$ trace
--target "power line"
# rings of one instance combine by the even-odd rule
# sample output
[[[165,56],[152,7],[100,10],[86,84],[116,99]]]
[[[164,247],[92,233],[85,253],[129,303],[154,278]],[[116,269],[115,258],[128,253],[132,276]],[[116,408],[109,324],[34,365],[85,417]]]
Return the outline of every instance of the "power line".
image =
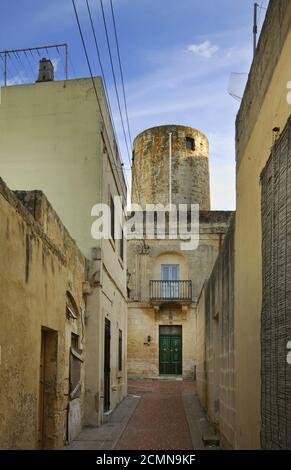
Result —
[[[89,16],[92,31],[94,39],[97,55],[98,60],[102,77],[105,91],[106,99],[107,97],[108,108],[111,120],[112,125],[117,143],[118,143],[117,139],[117,135],[114,123],[112,110],[110,102],[109,95],[106,83],[104,71],[101,59],[101,56],[99,48],[96,34],[94,25],[88,0],[86,0],[87,8]],[[119,151],[120,153],[120,148]]]
[[[12,74],[12,70],[10,68],[11,74],[11,79],[13,80],[14,77],[14,80],[17,79],[21,80],[21,71],[16,65],[13,61],[11,56],[9,52],[7,52],[7,58],[10,59],[10,65],[13,66],[14,72],[15,74],[13,78]],[[8,68],[7,66],[7,70],[8,72]]]
[[[116,45],[117,49],[118,59],[121,78],[122,84],[124,103],[126,116],[128,131],[130,142],[131,148],[132,146],[132,141],[130,127],[129,123],[128,110],[126,96],[125,89],[123,72],[122,68],[120,51],[118,38],[116,24],[114,10],[113,6],[113,2],[114,1],[110,0],[111,10],[114,29]]]
[[[73,63],[72,58],[70,54],[68,54],[68,57],[69,61],[73,74],[74,77],[77,78],[77,76],[75,68]]]
[[[119,110],[119,114],[120,114],[123,131],[124,136],[126,145],[129,164],[129,165],[132,169],[133,173],[133,169],[131,159],[129,152],[128,146],[125,129],[121,108],[118,91],[115,73],[114,69],[112,56],[110,44],[108,31],[106,21],[104,9],[102,0],[99,0],[100,2],[102,14],[103,21],[106,35],[107,44],[110,60],[114,83],[117,99]],[[141,201],[139,187],[137,180],[137,179],[132,176],[132,182],[134,183],[139,203],[141,206]],[[129,133],[130,142],[131,141],[131,137]],[[116,35],[116,40],[117,38],[117,33]],[[119,57],[120,59],[120,55],[119,53]]]
[[[128,110],[125,89],[124,78],[121,60],[121,57],[118,37],[116,24],[114,10],[113,6],[113,2],[114,1],[110,0],[111,11],[116,45],[120,73],[122,85],[124,103],[127,125],[129,138],[130,140],[131,151],[132,149],[132,140],[129,121]],[[139,203],[141,206],[140,188],[136,178],[134,176],[134,162],[129,159],[130,168],[132,173],[132,180],[135,187],[136,192]],[[146,246],[144,238],[143,240],[143,246]]]
[[[78,14],[75,3],[75,0],[72,0],[74,11],[77,22],[80,35],[85,55],[92,83],[96,98],[101,117],[104,124],[105,129],[106,131],[106,126],[105,121],[100,103],[96,86],[93,74],[89,57],[82,30]],[[111,151],[111,152],[114,157],[114,153],[111,146],[110,140],[108,137],[109,144]],[[124,174],[127,186],[129,186],[126,178],[126,174]]]
[[[105,93],[107,101],[108,109],[115,139],[119,154],[121,157],[121,152],[119,147],[115,125],[110,101],[107,87],[106,82],[104,70],[101,59],[100,49],[99,48],[98,43],[92,16],[90,7],[89,2],[90,1],[86,0],[87,8],[94,40],[97,53],[97,56],[101,72],[101,74],[103,81]],[[126,181],[128,189],[129,191],[129,184],[127,180],[126,174],[124,174]],[[121,166],[122,167],[123,163]]]
[[[22,61],[22,60],[18,52],[19,51],[14,51],[16,52],[13,52],[14,57],[16,57],[19,62],[19,63],[23,69],[24,73],[27,73],[27,68]],[[29,71],[27,78],[29,81],[29,77],[30,73]]]
[[[71,0],[73,5],[76,18],[82,43],[87,62],[88,67],[93,85],[94,90],[100,113],[102,119],[106,130],[106,126],[101,107],[99,100],[97,91],[95,83],[93,76],[92,70],[89,57],[84,38],[78,14],[75,3],[75,0]],[[124,176],[128,188],[129,190],[129,186],[126,174],[126,172],[122,173]],[[106,85],[106,83],[104,74],[103,72],[104,88]],[[114,156],[114,151],[113,153],[111,146],[110,141],[108,138],[111,151],[111,152]],[[141,243],[145,247],[145,243],[144,238]],[[113,115],[112,118],[112,123],[114,127]],[[116,143],[118,146],[117,136],[116,138]],[[97,40],[96,38],[97,47],[98,51],[98,45]],[[124,167],[124,163],[122,163],[122,167]],[[129,159],[129,163],[131,163],[130,158]],[[108,105],[110,104],[108,99]],[[101,61],[101,56],[100,58],[100,63]],[[121,154],[120,157],[121,159]],[[95,36],[96,37],[96,33]]]
[[[29,65],[33,78],[34,76],[35,74],[36,76],[36,72],[33,68],[30,61],[26,51],[24,51],[25,56]]]
[[[128,157],[130,163],[130,155],[127,138],[126,135],[124,123],[119,96],[114,68],[113,61],[110,44],[108,31],[107,26],[104,9],[102,0],[99,0],[100,2],[102,12],[102,16],[105,30],[107,45],[108,50],[109,54],[111,67],[114,83],[118,106],[124,136]]]
[[[34,53],[36,52],[41,59],[40,51],[46,51],[47,56],[50,58],[49,49],[57,49],[59,53],[59,47],[65,48],[66,52],[65,79],[67,79],[68,63],[67,64],[68,54],[68,48],[67,44],[53,44],[55,45],[50,45],[27,48],[4,50],[0,51],[0,55],[5,57],[4,65],[5,69],[4,74],[7,78],[6,72],[9,71],[9,66],[13,67],[16,73],[17,82],[22,83],[26,83],[30,81],[31,74],[34,82],[35,74],[36,70],[32,70],[35,65],[35,57]],[[33,61],[33,68],[31,64],[30,55]],[[18,67],[20,64],[20,73]],[[6,86],[6,83],[3,84]]]

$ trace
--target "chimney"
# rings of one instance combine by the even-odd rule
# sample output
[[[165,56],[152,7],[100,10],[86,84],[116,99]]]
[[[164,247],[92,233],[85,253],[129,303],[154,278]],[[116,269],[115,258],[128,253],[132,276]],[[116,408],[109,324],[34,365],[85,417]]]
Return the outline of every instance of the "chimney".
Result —
[[[38,78],[36,82],[44,82],[53,81],[54,79],[54,68],[52,63],[50,59],[42,58],[39,62],[39,71]]]

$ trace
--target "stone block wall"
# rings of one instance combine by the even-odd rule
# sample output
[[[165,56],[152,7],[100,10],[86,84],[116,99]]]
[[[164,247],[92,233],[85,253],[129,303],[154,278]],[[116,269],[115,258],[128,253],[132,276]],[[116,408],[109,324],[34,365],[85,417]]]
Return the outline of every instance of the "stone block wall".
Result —
[[[224,240],[222,248],[211,274],[200,295],[197,308],[196,345],[196,360],[197,390],[201,403],[207,410],[210,419],[219,429],[223,446],[230,448],[235,448],[235,373],[234,362],[235,358],[234,345],[234,233],[235,221],[234,216]]]
[[[199,131],[190,127],[174,125],[168,125],[151,128],[138,135],[134,141],[133,152],[132,197],[132,202],[140,204],[144,207],[147,204],[169,204],[169,153],[170,149],[169,140],[169,133],[172,133],[171,141],[172,161],[171,169],[172,173],[172,204],[200,204],[200,210],[210,210],[209,170],[208,153],[209,152],[208,139]],[[192,142],[193,148],[187,148],[187,138]]]
[[[78,336],[78,348],[80,356],[85,360],[85,340],[84,323],[85,301],[83,294],[83,285],[86,279],[86,261],[42,193],[22,193],[19,200],[0,178],[0,257],[1,261],[0,280],[0,335],[1,355],[0,378],[1,383],[0,410],[0,449],[34,449],[38,448],[57,449],[62,448],[65,442],[76,435],[81,428],[84,404],[84,367],[81,363],[81,389],[80,396],[69,399],[70,365],[72,334]],[[46,351],[48,376],[44,379],[44,410],[43,415],[40,394],[41,362],[41,348],[43,334],[47,335]],[[72,307],[77,318],[68,314],[68,299],[74,299]],[[39,212],[47,222],[46,226],[41,226]],[[53,241],[46,234],[56,233]],[[29,210],[22,204],[21,199]]]

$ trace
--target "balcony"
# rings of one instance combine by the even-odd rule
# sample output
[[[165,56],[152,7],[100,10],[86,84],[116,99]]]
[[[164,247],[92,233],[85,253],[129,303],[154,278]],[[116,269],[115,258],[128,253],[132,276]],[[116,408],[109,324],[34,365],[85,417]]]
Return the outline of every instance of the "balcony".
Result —
[[[168,303],[177,302],[175,303],[187,304],[192,302],[192,281],[188,280],[172,281],[150,280],[150,301],[155,304]]]

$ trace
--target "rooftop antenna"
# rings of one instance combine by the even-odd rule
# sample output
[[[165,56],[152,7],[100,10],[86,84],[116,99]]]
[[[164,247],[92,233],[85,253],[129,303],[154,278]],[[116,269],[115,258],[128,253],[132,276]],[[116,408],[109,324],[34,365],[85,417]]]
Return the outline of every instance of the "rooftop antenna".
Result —
[[[4,63],[4,68],[3,79],[5,88],[8,84],[7,75],[8,60],[11,54],[16,54],[18,57],[20,53],[24,53],[27,58],[28,51],[31,55],[35,50],[41,58],[40,51],[46,50],[47,54],[49,49],[56,49],[59,53],[59,48],[63,48],[65,51],[65,81],[68,80],[68,45],[65,43],[61,44],[57,44],[40,46],[36,47],[26,48],[17,49],[5,50],[0,51],[0,57]]]

